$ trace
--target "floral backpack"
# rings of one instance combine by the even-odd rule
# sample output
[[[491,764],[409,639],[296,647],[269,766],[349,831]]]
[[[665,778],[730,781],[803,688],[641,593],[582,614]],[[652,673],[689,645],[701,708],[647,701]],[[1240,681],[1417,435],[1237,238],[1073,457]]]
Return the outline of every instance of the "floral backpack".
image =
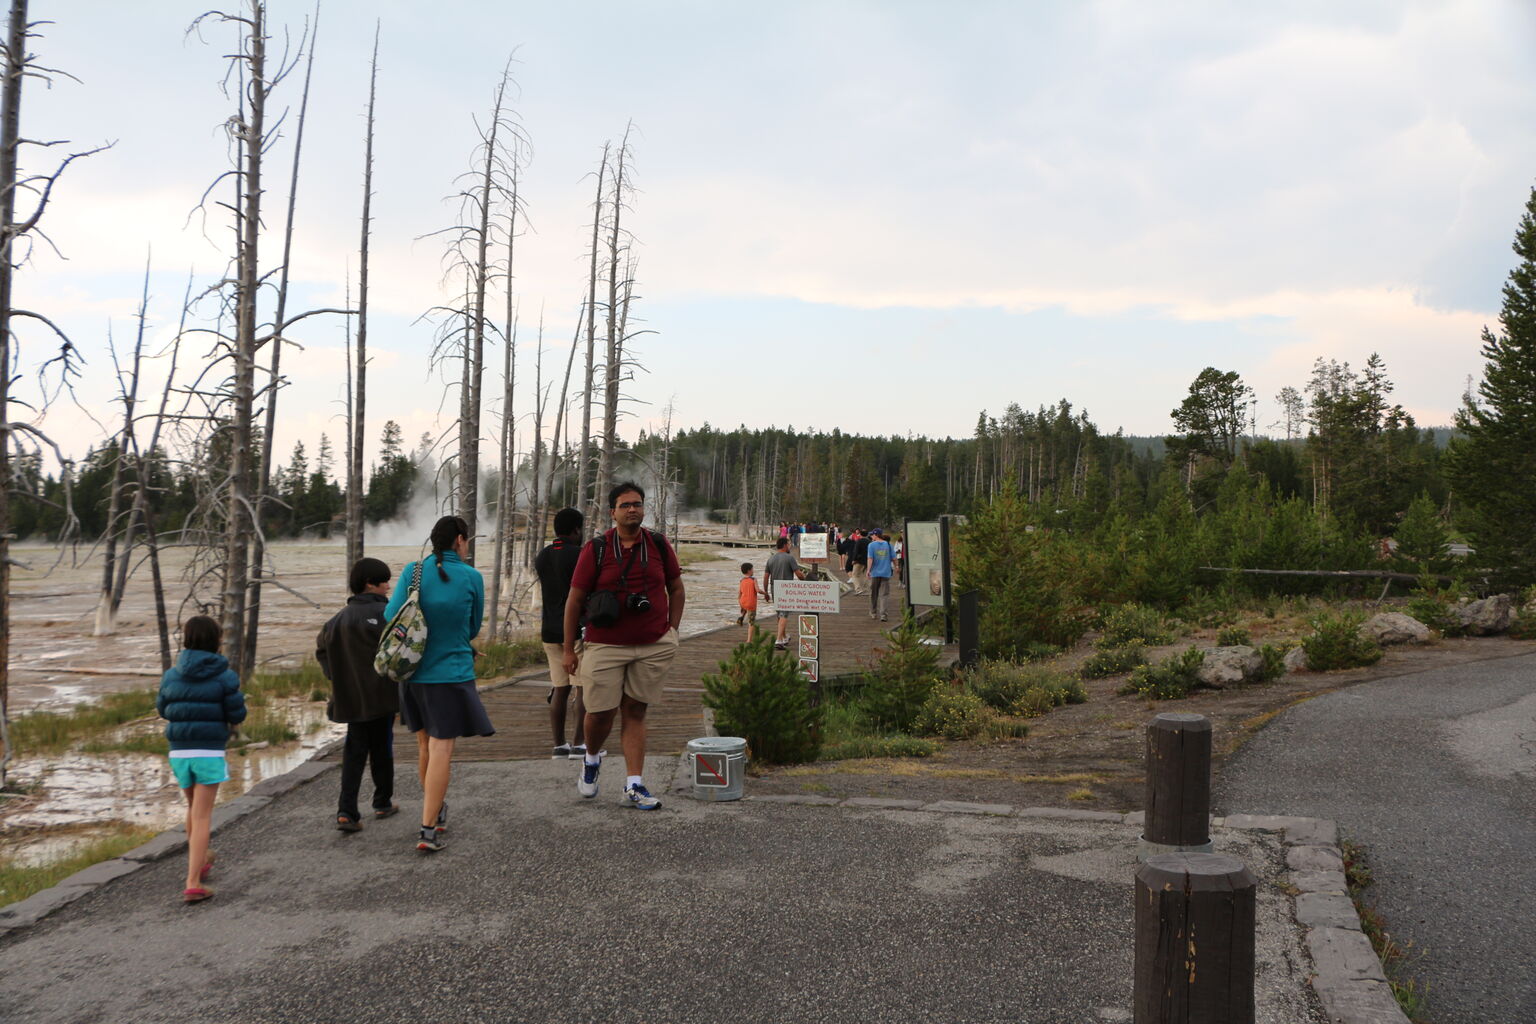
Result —
[[[422,569],[422,562],[417,560],[407,598],[384,628],[374,661],[374,670],[380,676],[401,683],[408,682],[419,666],[424,654],[428,636],[428,627],[419,600]]]

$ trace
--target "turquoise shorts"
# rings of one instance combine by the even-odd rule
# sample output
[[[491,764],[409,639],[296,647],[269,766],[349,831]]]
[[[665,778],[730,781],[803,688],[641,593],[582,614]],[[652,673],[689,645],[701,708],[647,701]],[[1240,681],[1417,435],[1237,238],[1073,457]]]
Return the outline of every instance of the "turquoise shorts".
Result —
[[[217,785],[230,779],[226,758],[222,756],[199,756],[182,758],[171,757],[169,762],[180,789],[187,789],[195,785]]]

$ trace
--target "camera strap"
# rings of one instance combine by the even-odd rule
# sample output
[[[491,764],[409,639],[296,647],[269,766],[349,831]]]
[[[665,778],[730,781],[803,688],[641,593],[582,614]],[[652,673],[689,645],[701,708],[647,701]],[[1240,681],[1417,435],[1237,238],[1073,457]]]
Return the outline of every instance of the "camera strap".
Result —
[[[632,547],[621,568],[619,586],[626,587],[636,554],[640,556],[643,572],[648,563],[647,539],[657,545],[660,551],[660,546],[655,536],[642,528],[642,535]],[[593,538],[595,567],[594,576],[594,589],[600,586],[602,569],[609,538],[606,534]],[[615,530],[612,537],[612,544],[621,550],[621,542]]]

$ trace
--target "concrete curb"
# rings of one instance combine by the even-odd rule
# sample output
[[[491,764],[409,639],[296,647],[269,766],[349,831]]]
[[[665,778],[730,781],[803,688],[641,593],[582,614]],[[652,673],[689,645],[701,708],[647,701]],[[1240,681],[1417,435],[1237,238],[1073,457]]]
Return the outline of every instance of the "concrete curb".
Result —
[[[1392,993],[1381,964],[1363,930],[1347,889],[1335,821],[1304,817],[1236,814],[1211,818],[1212,827],[1281,834],[1293,889],[1293,908],[1297,922],[1306,929],[1305,942],[1316,969],[1311,983],[1331,1024],[1410,1024]],[[747,802],[873,810],[887,810],[1067,820],[1143,826],[1144,812],[1126,813],[944,801],[931,802],[859,797],[845,799],[808,795],[743,795]],[[691,777],[686,756],[681,757],[670,790],[675,795],[691,797]]]
[[[187,845],[183,827],[174,827],[116,858],[94,864],[23,900],[0,909],[0,937],[33,925],[57,910],[150,863],[181,853]],[[339,763],[323,763],[310,758],[286,773],[264,780],[239,797],[217,807],[212,817],[211,832],[215,834],[228,825],[266,806],[275,799],[339,767]]]
[[[1311,982],[1333,1024],[1410,1024],[1399,1007],[1369,939],[1362,930],[1358,914],[1348,894],[1335,822],[1325,819],[1237,814],[1213,818],[1212,824],[1230,828],[1283,833],[1291,882],[1297,891],[1294,901],[1297,922],[1307,929],[1306,942],[1316,970]]]

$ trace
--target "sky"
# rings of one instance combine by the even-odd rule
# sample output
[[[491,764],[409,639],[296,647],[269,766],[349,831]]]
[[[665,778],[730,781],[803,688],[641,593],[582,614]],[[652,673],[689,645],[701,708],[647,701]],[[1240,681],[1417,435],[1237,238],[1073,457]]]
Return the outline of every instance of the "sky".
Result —
[[[344,307],[357,269],[369,56],[377,23],[379,58],[369,333],[368,437],[393,418],[409,440],[449,429],[458,402],[429,364],[435,327],[424,315],[450,298],[439,231],[457,222],[456,178],[468,170],[502,70],[512,60],[514,111],[533,147],[521,186],[530,230],[518,243],[515,420],[523,449],[530,439],[534,365],[542,349],[545,381],[562,372],[585,283],[593,178],[603,145],[632,125],[634,200],[625,215],[638,261],[632,317],[639,328],[622,432],[654,428],[670,405],[674,427],[788,427],[888,435],[969,436],[979,413],[1069,401],[1107,432],[1159,434],[1203,367],[1235,371],[1257,392],[1260,430],[1279,420],[1278,390],[1306,385],[1314,360],[1384,358],[1398,400],[1423,426],[1447,424],[1481,363],[1479,331],[1496,322],[1514,232],[1536,176],[1536,10],[1522,0],[1320,0],[1316,2],[933,2],[825,0],[519,3],[326,0],[321,9],[298,195],[290,309]],[[24,169],[44,172],[59,153],[113,144],[68,168],[41,223],[57,251],[40,246],[16,283],[16,305],[49,315],[86,358],[74,392],[47,410],[42,429],[76,456],[105,436],[117,408],[107,337],[131,346],[146,259],[151,263],[147,351],[162,352],[177,328],[183,293],[215,284],[229,259],[227,217],[192,212],[230,161],[224,123],[235,107],[221,89],[234,32],[217,23],[186,33],[205,7],[161,0],[32,0],[39,62],[75,77],[28,83],[21,135],[70,143],[24,154]],[[274,451],[343,438],[346,318],[317,315],[293,332]],[[279,86],[273,104],[290,110],[269,159],[264,269],[275,268],[303,68]],[[35,395],[57,344],[28,324],[21,335],[18,391]],[[274,50],[297,47],[313,8],[276,0],[268,7]],[[204,341],[188,343],[184,363],[207,355]]]

